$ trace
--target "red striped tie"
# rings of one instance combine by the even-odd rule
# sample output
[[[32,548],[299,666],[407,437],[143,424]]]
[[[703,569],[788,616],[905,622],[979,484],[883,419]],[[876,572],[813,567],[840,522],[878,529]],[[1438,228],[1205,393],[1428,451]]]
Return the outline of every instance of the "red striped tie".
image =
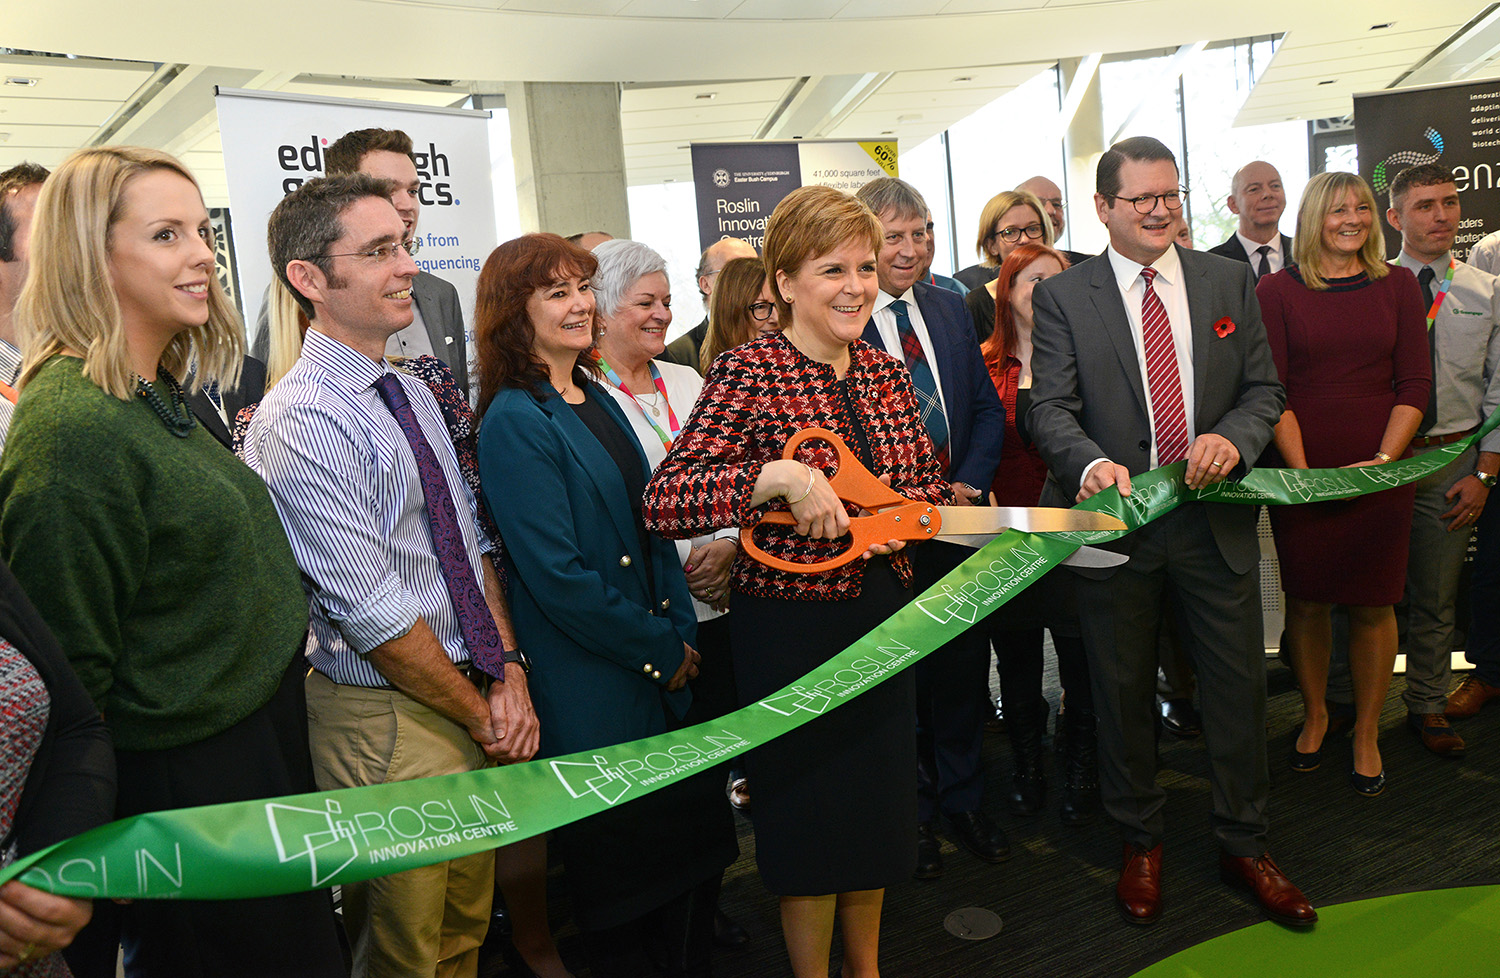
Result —
[[[1141,310],[1142,329],[1157,451],[1157,465],[1167,465],[1187,457],[1189,447],[1185,409],[1172,330],[1163,304],[1154,289],[1153,280],[1158,273],[1155,268],[1147,267],[1140,272],[1145,279]]]

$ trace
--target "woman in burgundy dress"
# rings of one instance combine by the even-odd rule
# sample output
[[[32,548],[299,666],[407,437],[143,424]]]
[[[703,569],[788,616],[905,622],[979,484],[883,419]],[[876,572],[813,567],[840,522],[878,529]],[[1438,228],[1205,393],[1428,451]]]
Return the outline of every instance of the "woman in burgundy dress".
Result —
[[[1373,465],[1404,456],[1428,401],[1431,374],[1421,292],[1410,271],[1384,262],[1382,237],[1374,227],[1376,204],[1369,187],[1354,173],[1324,173],[1310,180],[1300,205],[1294,254],[1298,266],[1263,278],[1256,288],[1274,358],[1287,392],[1287,404],[1274,436],[1282,463],[1291,468],[1323,468]],[[1330,611],[1335,603],[1349,606],[1349,654],[1356,704],[1351,778],[1357,792],[1370,797],[1383,791],[1385,777],[1377,741],[1379,716],[1387,693],[1397,651],[1397,632],[1393,606],[1403,594],[1415,488],[1407,486],[1349,500],[1270,507],[1287,604],[1286,636],[1304,702],[1304,720],[1291,759],[1294,771],[1315,771],[1328,724],[1325,697],[1331,641]]]

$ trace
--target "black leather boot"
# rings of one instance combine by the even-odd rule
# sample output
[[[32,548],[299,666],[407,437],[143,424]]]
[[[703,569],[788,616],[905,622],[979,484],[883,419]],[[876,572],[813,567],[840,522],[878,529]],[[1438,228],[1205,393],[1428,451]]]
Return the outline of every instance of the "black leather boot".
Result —
[[[1065,825],[1081,825],[1090,823],[1096,818],[1099,808],[1099,795],[1096,718],[1092,713],[1074,708],[1067,711],[1067,747],[1064,759],[1064,786],[1060,814]]]
[[[1033,816],[1041,810],[1045,802],[1046,788],[1043,760],[1046,717],[1045,700],[1039,700],[1021,707],[1007,707],[1007,733],[1011,743],[1014,766],[1011,786],[1006,798],[1007,809],[1012,814],[1020,816]]]

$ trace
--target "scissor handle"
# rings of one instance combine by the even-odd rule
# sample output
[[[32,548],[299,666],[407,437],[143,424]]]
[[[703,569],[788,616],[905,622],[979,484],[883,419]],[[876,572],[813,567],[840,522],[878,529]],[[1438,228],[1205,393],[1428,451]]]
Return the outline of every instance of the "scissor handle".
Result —
[[[757,527],[764,524],[796,525],[796,520],[790,512],[780,511],[768,513],[755,523],[740,529],[741,547],[760,563],[782,571],[801,574],[825,572],[847,565],[860,557],[873,545],[887,543],[893,540],[920,540],[935,537],[943,524],[937,507],[927,503],[906,501],[904,505],[862,517],[851,517],[848,548],[831,558],[816,563],[802,563],[785,560],[768,553],[755,543],[753,534]]]
[[[838,434],[824,428],[809,428],[798,432],[788,439],[782,454],[782,459],[794,459],[796,450],[808,441],[823,441],[832,448],[837,458],[837,472],[828,480],[838,497],[873,513],[883,508],[904,504],[911,501],[884,484],[863,465]]]

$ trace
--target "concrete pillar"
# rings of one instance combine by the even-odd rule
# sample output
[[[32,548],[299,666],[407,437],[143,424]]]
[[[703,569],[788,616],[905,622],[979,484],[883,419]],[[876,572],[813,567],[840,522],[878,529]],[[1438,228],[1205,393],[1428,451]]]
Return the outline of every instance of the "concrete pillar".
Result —
[[[1068,209],[1067,222],[1071,250],[1094,254],[1100,253],[1108,241],[1107,233],[1096,216],[1093,198],[1097,162],[1106,149],[1099,79],[1099,74],[1096,70],[1089,80],[1064,136],[1064,153],[1066,164]],[[1082,62],[1078,59],[1065,59],[1060,62],[1060,79],[1063,92],[1067,93],[1073,86]]]
[[[619,238],[630,235],[618,83],[563,83],[507,82],[505,95],[509,118],[521,225],[526,231],[549,231],[564,235],[601,229]]]

